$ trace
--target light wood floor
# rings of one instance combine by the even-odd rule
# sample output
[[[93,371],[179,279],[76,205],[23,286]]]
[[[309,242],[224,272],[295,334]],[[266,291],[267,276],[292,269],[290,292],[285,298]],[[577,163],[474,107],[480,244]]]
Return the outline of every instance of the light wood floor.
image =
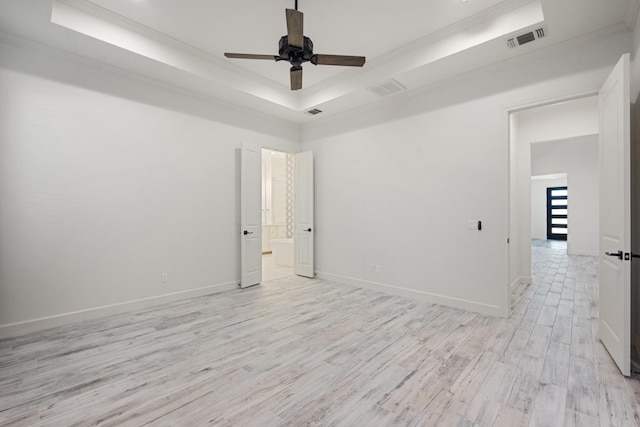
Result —
[[[588,257],[567,257],[561,249],[538,244],[533,249],[535,277],[532,285],[522,291],[511,319],[494,318],[323,281],[284,277],[259,287],[180,302],[138,313],[107,318],[0,341],[0,425],[128,425],[197,426],[207,424],[237,426],[308,425],[378,426],[383,425],[468,426],[639,426],[640,386],[637,379],[622,378],[597,339],[597,284],[595,260]]]

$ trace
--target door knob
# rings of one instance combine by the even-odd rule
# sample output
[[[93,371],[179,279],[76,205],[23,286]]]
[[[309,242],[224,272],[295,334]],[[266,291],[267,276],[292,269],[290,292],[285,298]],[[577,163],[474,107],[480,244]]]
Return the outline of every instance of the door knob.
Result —
[[[313,229],[309,228],[303,231],[311,232],[312,230]]]
[[[245,235],[254,234],[253,232],[250,232],[246,230],[245,229],[243,234]]]
[[[619,251],[615,253],[606,252],[604,253],[608,256],[616,257],[621,260],[623,259],[623,252],[621,251]]]

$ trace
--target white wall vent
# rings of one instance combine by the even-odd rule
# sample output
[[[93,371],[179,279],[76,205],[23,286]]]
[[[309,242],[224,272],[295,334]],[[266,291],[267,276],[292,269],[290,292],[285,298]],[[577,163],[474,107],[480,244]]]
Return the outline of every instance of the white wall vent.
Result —
[[[322,113],[322,110],[320,110],[316,108],[310,110],[308,110],[306,114],[315,115]]]
[[[545,27],[541,27],[531,31],[527,32],[507,39],[507,46],[510,48],[514,48],[534,41],[543,38],[547,36],[547,31]]]
[[[393,79],[390,80],[376,86],[368,88],[372,92],[381,97],[387,96],[396,93],[406,90],[406,87],[397,81]]]

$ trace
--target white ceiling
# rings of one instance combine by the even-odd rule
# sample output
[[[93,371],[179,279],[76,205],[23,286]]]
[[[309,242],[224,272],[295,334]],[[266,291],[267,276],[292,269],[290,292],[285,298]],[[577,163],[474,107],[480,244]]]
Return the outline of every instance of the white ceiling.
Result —
[[[367,89],[393,78],[412,91],[490,64],[580,37],[628,30],[635,22],[639,0],[460,0],[407,0],[396,2],[377,0],[299,0],[299,8],[304,14],[306,35],[313,40],[315,53],[358,55],[367,56],[367,64],[361,69],[304,64],[304,90],[293,92],[289,90],[288,64],[268,61],[233,60],[224,58],[223,52],[277,54],[277,42],[286,32],[284,9],[293,7],[294,0],[247,0],[241,1],[191,0],[1,0],[0,8],[0,38],[24,38],[185,89],[215,100],[231,103],[300,124],[347,111],[368,104],[386,101]],[[507,38],[544,25],[548,37],[510,50],[506,45]],[[319,108],[325,112],[315,117],[303,113],[310,108]]]

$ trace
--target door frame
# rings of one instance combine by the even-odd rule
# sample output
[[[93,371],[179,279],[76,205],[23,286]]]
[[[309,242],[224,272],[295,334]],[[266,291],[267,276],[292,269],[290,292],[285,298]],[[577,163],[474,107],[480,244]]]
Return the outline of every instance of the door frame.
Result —
[[[510,247],[514,244],[511,238],[512,232],[515,236],[516,230],[511,230],[511,220],[514,215],[512,211],[511,206],[515,192],[511,187],[513,183],[511,177],[512,172],[517,170],[517,166],[511,157],[512,153],[512,135],[511,118],[512,114],[523,111],[580,99],[590,97],[597,96],[600,90],[600,86],[582,90],[576,91],[553,97],[547,97],[536,100],[508,105],[503,110],[503,140],[506,141],[506,174],[507,178],[506,182],[505,191],[507,195],[506,202],[506,218],[504,232],[506,268],[504,274],[504,290],[503,299],[505,309],[503,313],[503,317],[509,318],[512,312],[511,301],[511,296],[512,290],[510,278],[511,274],[511,254]],[[531,240],[531,229],[527,230],[528,239]],[[529,253],[528,262],[530,266],[531,263],[531,257]],[[526,213],[530,216],[531,212]]]

